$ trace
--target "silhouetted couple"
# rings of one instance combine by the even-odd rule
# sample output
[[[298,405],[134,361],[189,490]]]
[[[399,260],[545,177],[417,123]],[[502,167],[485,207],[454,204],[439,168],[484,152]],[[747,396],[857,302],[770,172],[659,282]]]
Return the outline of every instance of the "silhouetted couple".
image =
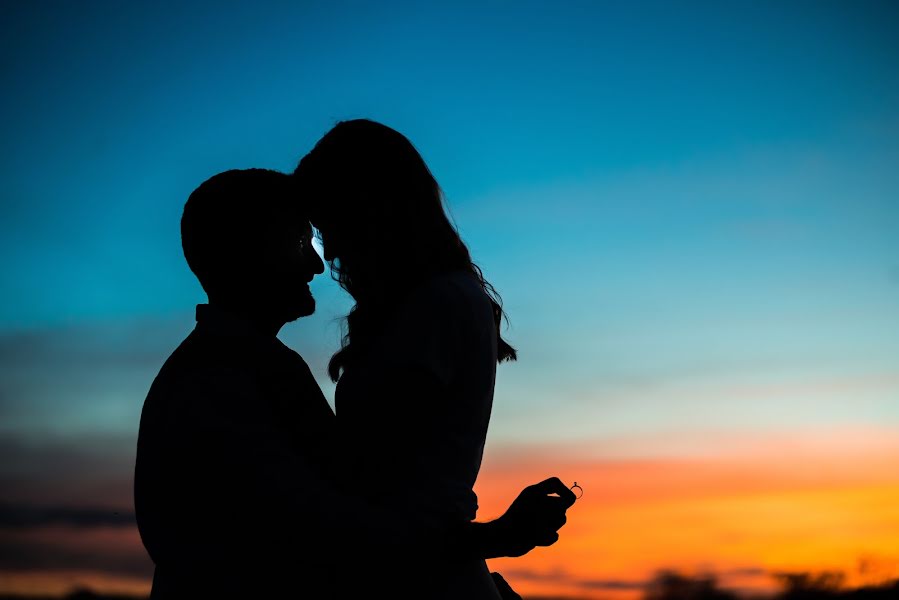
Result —
[[[501,304],[445,214],[438,185],[413,145],[395,130],[369,120],[343,121],[326,134],[289,175],[262,169],[226,171],[202,183],[187,199],[181,222],[183,253],[209,299],[197,307],[196,327],[166,361],[148,392],[141,419],[135,475],[135,505],[141,538],[156,566],[152,598],[249,598],[356,597],[492,599],[516,596],[500,576],[489,572],[484,559],[520,555],[555,542],[575,495],[556,477],[525,488],[498,520],[476,523],[477,498],[472,490],[480,467],[491,410],[497,362],[515,359],[515,350],[500,337]],[[325,267],[313,247],[311,223],[318,230],[332,273],[354,301],[341,347],[329,362],[329,374],[336,383],[336,417],[304,360],[275,337],[284,324],[313,313],[315,306],[308,284]]]

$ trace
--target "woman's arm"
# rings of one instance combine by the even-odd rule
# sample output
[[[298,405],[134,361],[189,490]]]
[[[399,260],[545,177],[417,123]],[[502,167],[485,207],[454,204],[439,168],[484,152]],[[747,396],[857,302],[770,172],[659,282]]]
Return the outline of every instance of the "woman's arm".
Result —
[[[550,546],[559,539],[558,530],[567,522],[566,511],[576,500],[574,493],[558,478],[552,477],[524,488],[502,516],[490,522],[470,522],[461,525],[449,534],[448,555],[452,558],[477,557],[486,559],[502,557],[519,557],[538,546]]]

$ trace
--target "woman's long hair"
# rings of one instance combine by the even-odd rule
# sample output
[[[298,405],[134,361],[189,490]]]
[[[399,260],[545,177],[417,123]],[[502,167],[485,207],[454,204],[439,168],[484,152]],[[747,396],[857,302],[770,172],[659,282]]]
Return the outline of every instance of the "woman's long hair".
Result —
[[[419,153],[406,137],[389,127],[367,119],[339,121],[299,163],[294,173],[303,201],[307,203],[312,222],[322,233],[333,276],[356,302],[347,316],[341,348],[331,359],[327,371],[334,382],[377,332],[378,328],[392,313],[413,286],[435,274],[459,270],[468,271],[475,277],[491,301],[497,333],[499,362],[516,359],[516,351],[499,335],[504,314],[500,295],[484,277],[444,210],[442,191]]]

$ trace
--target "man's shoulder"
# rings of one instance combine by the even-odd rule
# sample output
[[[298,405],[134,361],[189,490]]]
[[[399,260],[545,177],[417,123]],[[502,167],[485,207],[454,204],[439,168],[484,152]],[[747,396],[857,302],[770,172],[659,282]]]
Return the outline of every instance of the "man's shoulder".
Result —
[[[236,352],[215,340],[195,330],[173,351],[163,364],[150,388],[147,400],[159,399],[159,401],[187,394],[194,398],[203,397],[198,392],[207,391],[211,393],[251,393],[254,387],[254,379],[252,370]]]

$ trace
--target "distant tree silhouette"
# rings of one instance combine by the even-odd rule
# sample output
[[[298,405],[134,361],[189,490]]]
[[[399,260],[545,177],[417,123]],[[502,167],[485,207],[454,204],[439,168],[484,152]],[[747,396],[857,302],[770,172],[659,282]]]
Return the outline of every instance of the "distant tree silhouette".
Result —
[[[899,600],[899,579],[888,581],[879,585],[874,585],[855,588],[845,588],[845,575],[840,572],[827,571],[819,573],[786,573],[774,574],[784,589],[776,596],[776,600]]]
[[[773,595],[764,596],[765,600],[899,600],[899,579],[876,585],[854,588],[845,588],[846,574],[834,571],[826,571],[818,573],[776,573],[772,575],[779,583],[781,590]],[[658,572],[645,588],[643,600],[744,600],[748,597],[732,591],[719,589],[716,576],[710,574],[695,576],[688,575],[672,570],[664,570]]]
[[[845,581],[844,574],[837,572],[807,573],[781,573],[773,574],[783,589],[772,595],[756,595],[748,596],[719,588],[717,578],[711,574],[693,576],[680,573],[674,570],[664,570],[658,572],[646,586],[642,600],[899,600],[899,578],[881,584],[849,589],[841,588]],[[100,593],[86,588],[76,588],[62,596],[42,596],[10,594],[0,594],[0,600],[147,600],[147,596],[142,596]],[[525,596],[523,600],[583,600],[572,596]]]
[[[845,575],[840,572],[827,571],[819,573],[775,573],[774,576],[781,584],[783,591],[778,597],[783,600],[801,600],[845,597],[844,592]]]
[[[876,586],[867,586],[848,591],[844,595],[840,596],[841,600],[894,600],[899,598],[899,579],[898,579]]]
[[[665,570],[659,572],[648,584],[644,596],[645,600],[738,600],[739,596],[731,592],[723,590],[717,587],[717,578],[713,575],[689,576],[670,570]]]

